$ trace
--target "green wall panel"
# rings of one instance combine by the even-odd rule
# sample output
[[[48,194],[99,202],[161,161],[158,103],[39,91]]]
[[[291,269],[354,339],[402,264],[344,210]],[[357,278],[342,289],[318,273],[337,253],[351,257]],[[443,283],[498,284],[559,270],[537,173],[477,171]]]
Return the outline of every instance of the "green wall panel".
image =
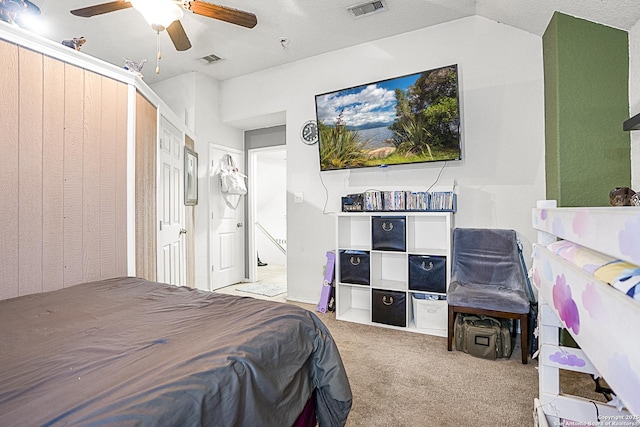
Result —
[[[555,13],[543,37],[543,48],[545,87],[545,116],[546,136],[545,157],[547,198],[558,200],[558,206],[605,206],[609,204],[608,192],[616,186],[631,186],[630,135],[622,130],[622,122],[628,118],[628,36],[627,32],[559,13]]]

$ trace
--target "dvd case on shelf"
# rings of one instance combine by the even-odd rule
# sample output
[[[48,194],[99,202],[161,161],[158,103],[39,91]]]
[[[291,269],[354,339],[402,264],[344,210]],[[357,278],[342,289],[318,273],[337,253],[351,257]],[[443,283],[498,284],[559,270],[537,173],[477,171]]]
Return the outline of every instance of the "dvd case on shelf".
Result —
[[[394,190],[390,191],[370,190],[360,194],[351,194],[342,198],[342,208],[343,212],[363,211],[371,212],[382,211],[442,211],[455,212],[457,208],[457,195],[451,191],[437,192]]]

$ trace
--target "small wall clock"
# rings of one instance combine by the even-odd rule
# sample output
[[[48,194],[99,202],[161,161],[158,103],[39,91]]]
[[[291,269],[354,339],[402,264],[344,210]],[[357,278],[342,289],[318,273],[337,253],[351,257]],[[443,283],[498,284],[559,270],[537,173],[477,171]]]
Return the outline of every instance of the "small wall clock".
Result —
[[[318,140],[318,129],[316,121],[311,120],[304,123],[301,129],[300,134],[301,139],[305,144],[310,145],[315,144]]]

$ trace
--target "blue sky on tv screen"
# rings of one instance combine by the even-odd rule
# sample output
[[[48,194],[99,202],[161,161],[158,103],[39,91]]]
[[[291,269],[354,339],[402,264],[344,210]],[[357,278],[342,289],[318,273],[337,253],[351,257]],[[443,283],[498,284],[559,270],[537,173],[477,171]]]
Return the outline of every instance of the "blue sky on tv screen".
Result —
[[[401,89],[406,91],[408,87],[412,86],[421,74],[416,74],[405,76],[333,92],[316,96],[316,103],[317,119],[327,125],[333,126],[342,111],[342,120],[348,127],[359,128],[364,128],[388,126],[394,121],[396,113],[396,106],[395,89]]]

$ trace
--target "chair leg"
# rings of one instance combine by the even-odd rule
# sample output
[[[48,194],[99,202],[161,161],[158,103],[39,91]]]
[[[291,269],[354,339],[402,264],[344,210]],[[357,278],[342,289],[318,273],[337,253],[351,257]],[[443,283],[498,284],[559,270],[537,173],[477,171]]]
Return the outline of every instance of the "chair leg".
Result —
[[[528,313],[520,315],[521,342],[522,363],[527,365],[528,361]]]
[[[455,314],[454,307],[450,305],[448,307],[448,330],[447,347],[448,351],[452,351],[452,346],[454,334],[454,324]]]

